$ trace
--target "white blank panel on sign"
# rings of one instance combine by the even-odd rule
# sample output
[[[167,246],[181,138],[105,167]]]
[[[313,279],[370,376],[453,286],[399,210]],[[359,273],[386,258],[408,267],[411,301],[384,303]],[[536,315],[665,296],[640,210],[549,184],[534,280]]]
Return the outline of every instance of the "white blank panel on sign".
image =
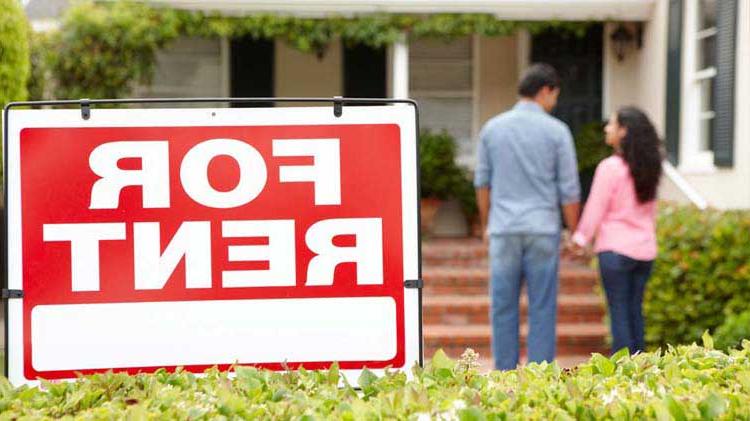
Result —
[[[76,370],[109,367],[127,367],[230,364],[237,362],[295,361],[369,361],[388,360],[396,354],[396,306],[392,297],[360,297],[356,298],[325,298],[156,302],[96,304],[39,305],[32,310],[32,327],[33,337],[32,364],[36,370]]]

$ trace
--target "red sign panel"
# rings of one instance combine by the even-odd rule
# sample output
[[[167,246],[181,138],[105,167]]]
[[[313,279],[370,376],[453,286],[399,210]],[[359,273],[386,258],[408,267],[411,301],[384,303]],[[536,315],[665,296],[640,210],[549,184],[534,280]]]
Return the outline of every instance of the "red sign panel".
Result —
[[[397,124],[350,124],[344,125],[143,127],[25,128],[19,133],[23,301],[23,377],[70,378],[76,373],[120,369],[131,373],[181,365],[196,373],[214,365],[226,366],[235,362],[277,368],[285,363],[321,369],[335,360],[348,369],[398,367],[405,364],[401,131]],[[326,354],[319,343],[337,339],[345,354]],[[390,314],[378,322],[373,313]]]

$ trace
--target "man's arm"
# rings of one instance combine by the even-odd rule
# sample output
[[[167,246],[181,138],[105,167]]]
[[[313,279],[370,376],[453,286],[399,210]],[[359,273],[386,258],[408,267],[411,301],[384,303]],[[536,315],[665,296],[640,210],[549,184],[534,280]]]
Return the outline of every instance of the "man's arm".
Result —
[[[579,220],[580,210],[580,202],[573,202],[571,203],[563,204],[562,207],[563,218],[566,226],[571,233],[576,232]]]
[[[482,232],[482,236],[485,241],[489,238],[487,233],[488,225],[488,219],[490,204],[490,189],[492,173],[492,163],[487,145],[487,134],[488,130],[486,126],[480,132],[477,150],[477,163],[475,170],[474,184],[476,191],[476,196],[479,215]]]
[[[487,235],[487,230],[488,218],[490,202],[490,190],[488,186],[476,188],[476,196],[481,228],[483,237]]]
[[[577,161],[574,143],[572,135],[567,127],[559,145],[557,169],[557,184],[564,221],[567,228],[572,234],[577,229],[580,213],[580,187],[578,174]]]

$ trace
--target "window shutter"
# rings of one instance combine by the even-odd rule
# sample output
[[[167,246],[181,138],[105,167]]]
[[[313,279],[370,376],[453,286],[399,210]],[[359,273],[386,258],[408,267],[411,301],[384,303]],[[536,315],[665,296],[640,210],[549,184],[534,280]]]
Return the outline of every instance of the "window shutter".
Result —
[[[683,0],[669,0],[668,44],[667,59],[666,126],[666,145],[668,159],[673,165],[678,165],[680,139],[681,75],[681,55],[683,24]]]
[[[714,103],[715,118],[713,130],[714,164],[719,167],[731,167],[734,162],[734,136],[735,80],[736,40],[737,28],[737,0],[722,0],[717,2],[716,66],[717,74],[714,83]]]

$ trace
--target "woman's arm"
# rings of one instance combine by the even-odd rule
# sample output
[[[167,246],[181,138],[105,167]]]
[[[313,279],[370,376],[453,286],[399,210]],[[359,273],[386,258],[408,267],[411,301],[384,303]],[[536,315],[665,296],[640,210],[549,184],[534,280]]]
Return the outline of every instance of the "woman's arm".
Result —
[[[577,229],[572,238],[573,241],[580,246],[586,246],[591,242],[597,231],[607,211],[612,195],[613,197],[617,176],[616,168],[611,165],[617,163],[608,159],[601,162],[597,167],[588,199],[585,205],[582,217]]]

